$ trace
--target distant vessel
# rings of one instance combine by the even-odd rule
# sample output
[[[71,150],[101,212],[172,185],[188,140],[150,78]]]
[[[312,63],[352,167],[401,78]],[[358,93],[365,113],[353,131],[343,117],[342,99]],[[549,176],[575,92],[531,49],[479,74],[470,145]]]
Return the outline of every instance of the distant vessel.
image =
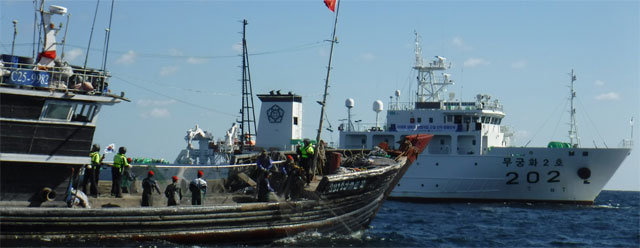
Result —
[[[573,107],[575,75],[571,74],[571,129],[569,133],[570,143],[550,142],[548,147],[514,147],[510,145],[511,131],[501,123],[505,115],[501,104],[487,95],[477,95],[476,100],[467,102],[454,100],[455,95],[451,92],[445,100],[446,87],[453,84],[450,74],[435,75],[450,68],[445,58],[438,56],[428,64],[423,63],[419,39],[416,33],[416,60],[414,68],[418,73],[417,98],[415,102],[405,103],[391,100],[387,112],[387,124],[383,127],[376,126],[365,130],[356,130],[350,120],[340,130],[340,148],[370,148],[383,141],[392,144],[406,135],[421,132],[435,135],[426,152],[419,156],[415,164],[402,179],[391,194],[392,199],[416,201],[526,201],[565,202],[591,204],[628,154],[632,148],[584,148],[579,146]],[[352,102],[347,101],[347,107],[353,106]]]

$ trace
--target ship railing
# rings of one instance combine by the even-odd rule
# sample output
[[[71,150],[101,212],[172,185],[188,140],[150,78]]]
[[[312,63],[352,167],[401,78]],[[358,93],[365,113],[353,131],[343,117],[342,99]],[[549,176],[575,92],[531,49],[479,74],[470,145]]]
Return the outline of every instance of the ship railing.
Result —
[[[3,61],[0,67],[0,85],[40,89],[44,88],[57,91],[72,92],[82,94],[91,94],[102,95],[109,92],[108,85],[109,73],[102,70],[67,65],[50,67],[42,67],[38,65]]]

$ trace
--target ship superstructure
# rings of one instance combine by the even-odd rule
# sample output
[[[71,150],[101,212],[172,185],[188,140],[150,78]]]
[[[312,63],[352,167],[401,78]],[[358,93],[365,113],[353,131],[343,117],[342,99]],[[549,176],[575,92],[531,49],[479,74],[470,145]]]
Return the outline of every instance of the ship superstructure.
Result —
[[[397,199],[424,201],[506,201],[550,201],[591,203],[630,152],[630,148],[582,148],[577,145],[577,132],[574,123],[569,134],[572,143],[551,142],[548,147],[529,148],[525,147],[512,147],[510,142],[513,134],[502,122],[506,115],[500,102],[485,94],[478,94],[474,101],[454,100],[454,93],[447,93],[446,87],[454,83],[450,74],[444,72],[451,67],[446,58],[437,55],[431,62],[425,63],[422,58],[419,37],[416,33],[416,62],[413,68],[418,72],[416,102],[390,101],[387,113],[387,123],[381,128],[377,126],[363,130],[342,130],[340,134],[340,148],[362,148],[369,149],[383,142],[394,145],[404,136],[420,132],[434,134],[434,139],[390,195]],[[572,74],[572,84],[576,77]],[[576,96],[572,88],[571,95]]]

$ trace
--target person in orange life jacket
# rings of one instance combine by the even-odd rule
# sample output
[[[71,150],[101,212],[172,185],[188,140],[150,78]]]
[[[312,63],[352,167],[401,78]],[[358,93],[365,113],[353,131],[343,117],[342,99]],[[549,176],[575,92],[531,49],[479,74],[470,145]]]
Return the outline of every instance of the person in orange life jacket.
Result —
[[[199,169],[197,173],[197,178],[190,182],[189,188],[192,193],[192,205],[202,205],[202,200],[203,196],[206,192],[207,188],[207,183],[203,178],[202,180],[203,172]]]
[[[112,185],[111,194],[119,198],[122,198],[121,190],[122,176],[123,171],[125,167],[131,167],[128,163],[125,155],[127,151],[125,147],[120,147],[118,153],[114,156],[114,160],[112,168]]]
[[[93,144],[90,154],[90,163],[85,168],[85,172],[82,184],[82,191],[86,194],[91,195],[95,197],[98,197],[97,179],[99,174],[101,163],[104,158],[104,155],[101,159],[99,154],[100,146],[97,144]],[[87,191],[87,184],[90,184],[90,192]]]
[[[172,179],[173,183],[168,185],[167,186],[165,190],[165,195],[168,199],[167,204],[169,206],[179,205],[181,198],[182,200],[182,195],[181,190],[177,184],[177,181],[180,179],[176,176],[173,176]]]
[[[155,180],[153,179],[154,173],[153,171],[149,171],[147,176],[142,182],[142,189],[143,187],[141,206],[153,206],[153,192],[154,188],[156,190],[158,194],[161,194],[160,190]]]

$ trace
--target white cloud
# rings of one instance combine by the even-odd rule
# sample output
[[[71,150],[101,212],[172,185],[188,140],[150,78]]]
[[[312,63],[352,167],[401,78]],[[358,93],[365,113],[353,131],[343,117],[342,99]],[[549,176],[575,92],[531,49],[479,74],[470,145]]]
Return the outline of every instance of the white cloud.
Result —
[[[594,98],[597,100],[606,100],[604,101],[611,100],[618,100],[620,99],[620,95],[618,93],[614,92],[610,92],[608,93],[604,93],[599,95]]]
[[[160,69],[160,75],[162,76],[166,76],[174,74],[178,71],[179,67],[177,66],[165,66]]]
[[[484,59],[480,58],[469,58],[463,63],[464,67],[473,67],[489,65],[490,63],[490,62]]]
[[[129,51],[121,56],[120,57],[116,62],[119,64],[130,64],[134,63],[136,58],[137,58],[137,54],[132,50],[129,50]]]
[[[159,100],[143,99],[139,99],[141,100],[137,100],[136,104],[143,107],[154,106],[167,106],[176,103],[176,101],[172,99],[166,100]]]
[[[604,86],[605,82],[601,80],[597,80],[593,83],[597,86]]]
[[[83,50],[78,48],[74,48],[65,54],[65,59],[69,61],[73,61],[77,58],[83,54]]]
[[[364,61],[369,62],[374,60],[375,59],[375,55],[373,53],[367,52],[368,53],[364,53],[360,55],[360,58]]]
[[[170,113],[168,109],[162,108],[153,108],[151,111],[142,113],[141,116],[143,118],[169,118],[171,114]]]
[[[190,58],[187,58],[187,63],[192,64],[202,64],[207,62],[209,60],[202,58],[192,57],[188,57]]]
[[[527,61],[525,60],[518,60],[520,61],[516,61],[511,64],[511,67],[515,69],[522,69],[526,67],[527,65]]]
[[[464,50],[471,50],[471,47],[469,45],[465,44],[461,37],[455,37],[452,39],[452,43],[454,46]]]
[[[243,52],[243,48],[241,43],[236,43],[232,45],[231,49],[234,51],[239,52],[237,53],[241,53]]]
[[[172,49],[169,49],[169,55],[174,56],[183,56],[183,53],[180,51],[174,48],[170,48]]]

